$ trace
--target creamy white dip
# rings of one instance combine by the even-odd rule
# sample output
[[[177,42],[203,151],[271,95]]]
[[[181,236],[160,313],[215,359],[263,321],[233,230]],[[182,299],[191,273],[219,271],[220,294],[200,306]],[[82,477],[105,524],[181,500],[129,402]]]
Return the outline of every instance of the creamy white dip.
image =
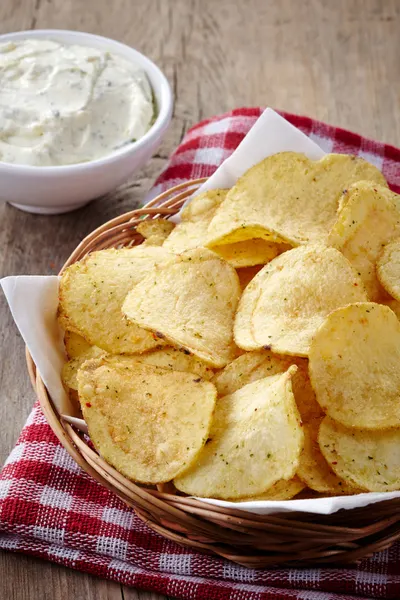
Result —
[[[48,40],[28,39],[24,41],[0,43],[0,161],[38,166],[75,164],[101,158],[128,143],[139,139],[147,132],[153,122],[154,108],[151,87],[144,71],[120,56],[100,50],[78,45],[68,45]]]

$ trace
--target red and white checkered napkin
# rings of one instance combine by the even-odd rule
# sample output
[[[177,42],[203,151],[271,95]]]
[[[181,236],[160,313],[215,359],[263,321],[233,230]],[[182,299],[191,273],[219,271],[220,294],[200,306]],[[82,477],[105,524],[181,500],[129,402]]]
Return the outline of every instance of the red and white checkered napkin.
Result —
[[[323,600],[386,598],[400,600],[400,544],[363,562],[354,569],[309,569],[249,570],[215,557],[203,555],[165,540],[151,531],[120,501],[81,470],[58,442],[36,403],[19,439],[0,475],[0,548],[34,555],[128,585],[150,590],[187,600]],[[157,187],[163,189],[187,179],[211,175],[217,167],[236,147],[261,113],[261,109],[241,109],[203,122],[191,129],[173,156],[168,167],[158,180]],[[360,155],[381,168],[393,189],[400,193],[400,150],[303,117],[283,115],[291,122],[313,138],[325,151],[342,152]]]

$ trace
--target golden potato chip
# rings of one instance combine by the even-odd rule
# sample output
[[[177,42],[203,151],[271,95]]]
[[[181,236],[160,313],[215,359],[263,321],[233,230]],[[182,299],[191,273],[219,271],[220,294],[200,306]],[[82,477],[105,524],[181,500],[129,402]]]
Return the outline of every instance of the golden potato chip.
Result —
[[[174,228],[175,224],[169,220],[161,218],[155,219],[146,219],[142,221],[136,226],[136,230],[146,239],[154,236],[161,236],[165,238],[169,235]]]
[[[359,274],[365,285],[370,300],[381,301],[383,291],[377,278],[376,269],[376,263],[384,245],[400,234],[400,213],[398,196],[385,187],[365,181],[360,181],[349,188],[345,195],[345,200],[329,235],[328,243],[342,252]]]
[[[163,347],[138,355],[132,355],[130,360],[142,363],[165,368],[176,371],[182,371],[195,374],[206,380],[210,380],[215,375],[215,371],[196,357],[187,352],[170,347]],[[77,372],[84,362],[91,359],[105,356],[106,352],[95,346],[89,346],[88,350],[82,353],[77,357],[70,360],[64,364],[62,372],[62,379],[65,385],[72,389],[77,390]],[[113,357],[118,355],[109,355]]]
[[[181,216],[182,221],[203,221],[213,215],[218,207],[225,198],[229,190],[230,189],[213,189],[197,195],[192,198],[188,204],[182,209]]]
[[[182,221],[177,226],[164,243],[164,247],[175,253],[180,253],[198,247],[204,247],[208,237],[208,227],[218,207],[226,196],[228,190],[218,189],[208,191],[193,198],[183,210],[181,215]],[[284,244],[275,244],[260,239],[219,246],[213,250],[235,267],[244,267],[267,263],[281,252],[290,247]]]
[[[59,316],[61,326],[67,330],[72,330],[83,336],[91,345],[95,345],[110,353],[131,353],[142,352],[160,345],[161,341],[154,338],[151,333],[126,320],[120,308],[128,292],[157,264],[165,263],[173,256],[162,248],[137,246],[132,248],[102,250],[91,254],[66,269],[61,278],[59,295],[60,299]]]
[[[264,501],[282,501],[291,499],[305,489],[305,484],[296,476],[289,480],[280,480],[263,493],[256,496],[252,496],[236,499],[235,502]]]
[[[352,302],[367,300],[366,294],[361,281],[350,264],[339,251],[318,244],[302,246],[286,252],[269,263],[257,274],[243,292],[236,315],[234,327],[234,336],[237,345],[246,350],[255,350],[264,347],[277,353],[308,356],[310,342],[315,332],[329,313],[336,308]]]
[[[216,397],[216,389],[212,384],[190,373],[179,372],[140,363],[133,357],[114,356],[97,359],[84,363],[78,373],[78,390],[83,413],[92,442],[103,458],[124,475],[134,481],[151,484],[169,481],[185,470],[195,461],[209,434]]]
[[[233,340],[233,321],[241,291],[238,277],[234,269],[214,253],[204,248],[192,250],[175,257],[173,261],[149,270],[148,275],[128,294],[123,306],[123,311],[130,321],[143,328],[152,330],[158,336],[173,345],[187,349],[200,359],[214,367],[223,367],[235,357],[235,346]]]
[[[289,245],[273,243],[262,239],[252,239],[240,242],[217,246],[213,250],[220,256],[236,268],[266,264],[279,254],[291,248]]]
[[[326,459],[338,476],[347,481],[352,485],[371,492],[385,492],[400,489],[400,429],[381,431],[371,431],[348,429],[326,417],[320,426],[319,437],[319,444],[322,452]]]
[[[395,314],[386,306],[369,302],[353,304],[339,309],[330,314],[316,333],[311,344],[309,368],[310,376],[317,400],[327,415],[346,426],[364,429],[380,429],[400,426],[400,323]]]
[[[256,265],[256,266],[240,268],[237,269],[237,272],[242,290],[246,289],[245,288],[248,284],[261,269],[263,265]]]
[[[283,152],[268,157],[248,170],[228,193],[209,225],[208,247],[214,249],[217,245],[237,242],[254,238],[261,238],[276,242],[285,242],[296,245],[308,242],[325,242],[329,231],[335,220],[339,197],[343,189],[362,179],[369,180],[386,185],[385,179],[378,169],[361,158],[339,154],[329,154],[316,162],[310,160],[302,154],[291,152]]]
[[[225,396],[233,393],[237,390],[252,382],[284,372],[295,362],[292,357],[276,355],[269,351],[265,350],[249,352],[244,353],[226,366],[213,377],[212,381],[216,387],[219,396]],[[292,386],[293,380],[295,373],[292,377]]]
[[[212,381],[215,385],[220,396],[224,396],[230,394],[254,381],[280,373],[284,372],[294,363],[298,368],[292,377],[292,387],[295,400],[303,422],[307,422],[311,419],[323,415],[322,409],[317,402],[308,375],[308,360],[297,357],[273,354],[268,349],[245,353],[230,363],[223,369],[214,375]]]
[[[92,347],[82,336],[77,333],[73,331],[66,331],[64,337],[64,342],[67,355],[69,359],[76,358],[88,351]]]
[[[176,224],[166,219],[158,218],[156,219],[147,219],[140,222],[136,227],[136,231],[142,235],[145,239],[144,245],[150,245],[161,246],[174,228]]]
[[[357,493],[359,491],[342,480],[336,475],[321,453],[318,441],[318,436],[320,424],[322,419],[315,419],[303,425],[304,439],[304,447],[300,456],[300,460],[297,472],[298,477],[310,488],[318,492],[330,495],[337,495]]]
[[[299,358],[295,358],[293,362],[297,365],[298,369],[294,375],[292,381],[292,385],[296,403],[298,409],[303,423],[308,423],[313,420],[319,418],[324,414],[316,399],[315,393],[312,387],[308,371],[308,360]]]
[[[164,247],[175,253],[181,253],[187,250],[203,246],[207,237],[208,226],[218,207],[227,194],[228,190],[222,189],[211,190],[194,197],[181,212],[181,221],[171,233],[165,241]]]
[[[390,300],[384,302],[396,315],[399,320],[400,320],[400,303],[399,301],[394,299],[390,299]]]
[[[199,376],[206,380],[209,380],[214,377],[215,371],[205,363],[196,357],[185,351],[166,346],[162,348],[150,351],[140,355],[135,358],[142,363],[171,369],[177,371],[181,371],[190,372]]]
[[[262,494],[281,479],[290,479],[295,475],[303,442],[303,434],[298,413],[292,391],[291,378],[297,367],[292,366],[287,372],[251,383],[230,395],[221,398],[217,401],[214,418],[207,443],[190,468],[173,481],[177,489],[194,496],[233,499]]]
[[[383,251],[377,263],[377,275],[380,282],[384,288],[392,297],[398,301],[400,301],[400,239],[396,239],[384,247]]]
[[[79,369],[83,363],[89,360],[103,356],[107,353],[96,346],[90,346],[86,351],[79,354],[79,356],[72,358],[67,362],[63,366],[61,377],[64,384],[69,388],[73,390],[78,390],[77,374]]]

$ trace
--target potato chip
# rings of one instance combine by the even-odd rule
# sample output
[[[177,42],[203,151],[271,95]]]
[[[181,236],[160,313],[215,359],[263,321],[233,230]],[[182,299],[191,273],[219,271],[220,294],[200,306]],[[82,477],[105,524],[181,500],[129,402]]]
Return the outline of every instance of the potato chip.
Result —
[[[303,442],[303,434],[298,413],[292,391],[291,378],[297,368],[293,365],[287,372],[251,383],[230,395],[221,398],[217,401],[215,414],[208,441],[192,466],[179,477],[173,480],[177,489],[194,496],[233,499],[262,494],[281,479],[290,479],[295,475]]]
[[[186,349],[211,366],[223,367],[235,357],[235,346],[233,340],[233,321],[241,291],[237,274],[233,268],[214,253],[206,249],[195,249],[175,257],[173,261],[149,270],[148,276],[139,283],[128,295],[123,305],[123,311],[132,322],[141,327],[152,330],[158,336],[173,345]]]
[[[384,288],[392,297],[398,301],[400,301],[400,239],[396,239],[384,247],[383,251],[377,262],[377,275],[380,282]]]
[[[261,238],[275,242],[284,242],[296,245],[308,242],[325,242],[329,231],[335,220],[339,197],[343,189],[362,179],[369,180],[386,185],[385,179],[378,169],[361,158],[340,154],[329,154],[316,162],[310,160],[302,154],[291,152],[283,152],[268,157],[248,170],[228,193],[209,225],[208,247],[214,249],[217,245],[232,243],[255,238]]]
[[[76,357],[71,359],[63,365],[62,374],[61,373],[62,380],[65,386],[73,390],[78,390],[77,374],[80,367],[88,360],[104,356],[106,352],[96,346],[90,346],[87,350]]]
[[[332,495],[352,494],[360,491],[342,480],[335,474],[321,453],[318,441],[318,436],[320,424],[322,419],[316,419],[303,426],[304,438],[304,447],[301,454],[299,465],[297,471],[298,476],[309,488],[321,493]]]
[[[209,434],[216,397],[216,389],[212,384],[190,373],[179,372],[140,363],[133,357],[102,357],[85,363],[78,373],[79,394],[83,415],[87,424],[92,442],[103,458],[129,479],[143,483],[157,483],[169,481],[185,470],[195,461]]]
[[[370,492],[385,492],[400,489],[400,429],[396,429],[384,431],[371,431],[348,429],[326,417],[321,425],[319,433],[319,445],[324,456],[336,474],[353,485]]]
[[[349,263],[338,250],[320,245],[306,245],[286,252],[269,263],[257,274],[244,291],[239,304],[234,326],[234,333],[236,344],[246,350],[255,350],[264,347],[277,353],[307,356],[312,337],[325,318],[332,310],[349,303],[367,300],[366,294],[361,281]]]
[[[218,189],[208,190],[205,192],[197,195],[190,199],[190,200],[182,210],[181,215],[182,221],[203,221],[213,215],[221,203],[225,198],[229,190],[230,189]]]
[[[176,224],[166,219],[158,218],[156,219],[147,219],[140,222],[136,227],[136,231],[142,235],[145,239],[144,245],[148,245],[161,246],[174,228]]]
[[[363,429],[380,429],[400,426],[400,323],[394,313],[386,306],[369,302],[354,304],[337,310],[331,313],[316,333],[311,345],[309,369],[311,381],[316,394],[317,401],[329,416],[345,426]]]
[[[72,330],[83,336],[91,345],[95,345],[110,353],[130,353],[142,352],[160,345],[161,341],[157,339],[149,332],[126,320],[121,311],[122,304],[127,294],[147,273],[154,265],[164,263],[173,256],[162,248],[137,246],[132,248],[102,250],[91,254],[66,269],[62,276],[60,284],[60,325],[67,330]]]
[[[279,244],[266,241],[262,239],[253,239],[235,243],[217,246],[213,249],[216,253],[236,268],[253,266],[266,264],[279,254],[291,248],[291,246],[284,244]]]
[[[313,420],[319,418],[324,414],[316,399],[315,393],[312,387],[308,371],[308,360],[299,358],[295,358],[293,362],[297,365],[298,369],[294,375],[292,381],[292,385],[296,403],[298,409],[303,423],[308,423]]]
[[[274,501],[280,501],[289,500],[304,490],[306,486],[296,475],[295,477],[289,480],[280,480],[263,493],[256,496],[249,496],[235,500],[235,502]]]
[[[384,302],[396,315],[399,320],[400,320],[400,303],[399,301],[394,299],[387,300],[389,301]]]
[[[208,226],[218,207],[227,194],[228,190],[222,189],[210,190],[193,198],[182,211],[181,216],[181,221],[171,233],[165,241],[164,247],[175,253],[181,253],[191,249],[204,246],[205,241],[207,237]]]
[[[183,210],[181,216],[182,220],[164,243],[164,247],[175,253],[180,253],[198,247],[204,247],[208,238],[208,227],[217,209],[226,196],[228,190],[219,189],[208,191],[193,198]],[[252,266],[266,263],[283,251],[290,247],[284,244],[275,244],[260,239],[219,246],[213,250],[235,267],[241,267]]]
[[[88,351],[92,347],[82,336],[77,333],[73,331],[66,331],[64,337],[64,342],[67,355],[69,359],[76,358]]]
[[[195,374],[206,380],[210,380],[215,375],[215,371],[196,357],[186,352],[170,347],[163,347],[138,355],[133,355],[131,359],[141,363],[165,368],[176,371],[182,371]],[[65,385],[73,390],[77,390],[77,372],[84,362],[91,359],[104,356],[108,353],[95,346],[90,346],[87,350],[64,364],[62,372],[62,379]],[[118,355],[108,355],[112,357]]]
[[[243,354],[230,363],[215,375],[212,380],[217,389],[219,396],[225,396],[233,393],[237,390],[255,381],[281,373],[284,373],[294,362],[293,358],[284,356],[276,355],[269,351],[265,350],[259,350],[261,351],[247,352]]]
[[[199,376],[206,380],[213,378],[215,374],[214,370],[205,363],[196,357],[185,351],[166,346],[162,348],[150,351],[140,355],[134,358],[142,363],[171,369],[177,371],[181,371],[190,372]]]
[[[365,181],[360,181],[349,188],[345,195],[345,200],[329,235],[328,243],[341,251],[351,263],[362,279],[366,288],[370,300],[377,301],[381,300],[383,292],[376,275],[376,263],[384,245],[400,234],[400,220],[399,197],[385,187]]]
[[[262,266],[263,265],[256,265],[256,266],[240,268],[237,269],[237,272],[242,290],[246,289],[245,288],[259,271],[261,270]]]
[[[215,375],[212,380],[215,385],[220,396],[224,396],[230,394],[254,381],[280,373],[284,372],[294,363],[298,368],[292,377],[292,387],[295,400],[303,422],[308,421],[323,414],[322,410],[316,400],[308,375],[308,360],[296,357],[274,354],[266,349],[261,351],[248,352],[240,356]]]

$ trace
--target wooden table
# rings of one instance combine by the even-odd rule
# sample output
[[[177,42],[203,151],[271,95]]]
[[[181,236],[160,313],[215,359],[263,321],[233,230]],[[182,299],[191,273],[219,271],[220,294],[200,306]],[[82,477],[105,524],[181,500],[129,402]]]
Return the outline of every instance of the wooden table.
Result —
[[[105,221],[138,205],[187,129],[199,120],[235,107],[267,105],[314,117],[396,145],[400,145],[400,0],[112,0],[3,0],[0,4],[0,32],[36,28],[78,29],[111,37],[134,46],[157,62],[169,78],[175,94],[175,107],[172,125],[159,151],[144,169],[114,194],[71,214],[49,217],[31,215],[0,204],[0,274],[54,274],[83,236]],[[0,597],[9,600],[113,600],[154,599],[162,597],[131,589],[25,556],[0,553]],[[24,348],[2,295],[0,295],[0,421],[2,425],[0,440],[0,463],[4,461],[13,445],[34,401],[25,367]]]

